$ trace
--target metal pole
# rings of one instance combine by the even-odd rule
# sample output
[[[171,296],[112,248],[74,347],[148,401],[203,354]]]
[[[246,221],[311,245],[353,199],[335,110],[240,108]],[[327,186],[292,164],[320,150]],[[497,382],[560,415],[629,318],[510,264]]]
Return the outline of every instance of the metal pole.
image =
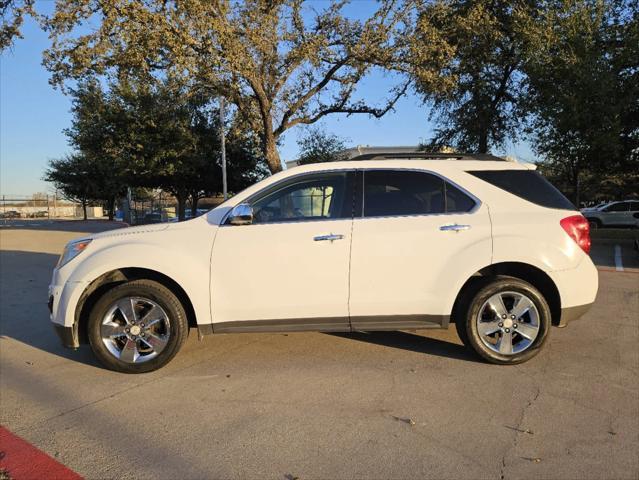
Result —
[[[220,97],[219,105],[220,121],[220,134],[221,146],[222,168],[223,195],[224,200],[227,200],[228,196],[227,185],[226,157],[225,144],[224,114],[225,102],[224,97]]]

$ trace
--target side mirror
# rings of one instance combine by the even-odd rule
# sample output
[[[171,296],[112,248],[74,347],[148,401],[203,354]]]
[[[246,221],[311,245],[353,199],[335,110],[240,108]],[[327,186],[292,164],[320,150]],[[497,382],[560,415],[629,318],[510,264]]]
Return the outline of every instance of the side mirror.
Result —
[[[228,220],[229,224],[234,225],[250,225],[253,221],[253,210],[251,206],[247,203],[240,203],[232,209]]]

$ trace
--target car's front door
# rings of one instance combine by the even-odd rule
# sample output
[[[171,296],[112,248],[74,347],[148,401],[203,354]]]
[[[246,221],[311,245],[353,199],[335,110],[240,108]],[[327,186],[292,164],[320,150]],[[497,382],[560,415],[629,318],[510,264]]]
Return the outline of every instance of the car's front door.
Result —
[[[353,195],[352,188],[354,172],[335,171],[331,172],[301,174],[267,188],[248,200],[253,209],[253,222],[249,225],[221,225],[215,239],[211,264],[212,311],[215,332],[252,330],[250,331],[304,330],[349,331],[348,312],[349,264],[351,240]]]
[[[466,279],[467,271],[477,265],[481,267],[490,264],[492,243],[490,222],[487,207],[449,182],[429,172],[404,170],[371,170],[363,172],[363,214],[354,218],[351,272],[350,311],[352,328],[356,330],[410,328],[425,328],[447,324],[450,313],[450,298]]]

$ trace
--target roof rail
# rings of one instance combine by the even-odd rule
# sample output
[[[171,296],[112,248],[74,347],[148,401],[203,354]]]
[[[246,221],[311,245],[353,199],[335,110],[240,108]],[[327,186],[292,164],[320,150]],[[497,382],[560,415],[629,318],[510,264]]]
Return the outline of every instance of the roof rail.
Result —
[[[403,152],[399,153],[385,152],[383,153],[369,153],[356,156],[350,159],[353,161],[374,160],[393,159],[431,159],[436,160],[440,159],[453,160],[468,160],[491,161],[507,161],[506,159],[489,154],[473,154],[451,153],[437,153],[419,152],[409,153]]]

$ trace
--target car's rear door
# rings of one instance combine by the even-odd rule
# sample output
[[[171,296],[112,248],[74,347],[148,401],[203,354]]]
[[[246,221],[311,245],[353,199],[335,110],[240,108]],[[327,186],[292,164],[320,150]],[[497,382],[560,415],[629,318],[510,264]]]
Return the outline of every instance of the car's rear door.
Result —
[[[291,178],[266,189],[248,200],[254,211],[254,220],[252,225],[222,225],[217,233],[213,248],[211,267],[212,311],[215,332],[248,331],[305,330],[348,331],[348,275],[351,240],[353,193],[352,188],[354,171],[341,171],[303,174]]]
[[[605,208],[601,216],[602,218],[602,223],[605,225],[622,225],[628,221],[629,213],[629,206],[628,202],[617,202],[612,204]]]
[[[355,215],[353,226],[353,243],[351,256],[350,311],[352,328],[356,330],[408,328],[425,328],[448,323],[451,300],[472,265],[489,265],[491,260],[491,229],[487,208],[468,193],[437,175],[423,171],[374,169],[363,171],[363,196],[361,216]]]
[[[629,205],[629,210],[623,224],[629,226],[634,226],[636,222],[636,218],[633,216],[637,213],[639,213],[639,201],[630,201],[626,203],[630,204]]]

